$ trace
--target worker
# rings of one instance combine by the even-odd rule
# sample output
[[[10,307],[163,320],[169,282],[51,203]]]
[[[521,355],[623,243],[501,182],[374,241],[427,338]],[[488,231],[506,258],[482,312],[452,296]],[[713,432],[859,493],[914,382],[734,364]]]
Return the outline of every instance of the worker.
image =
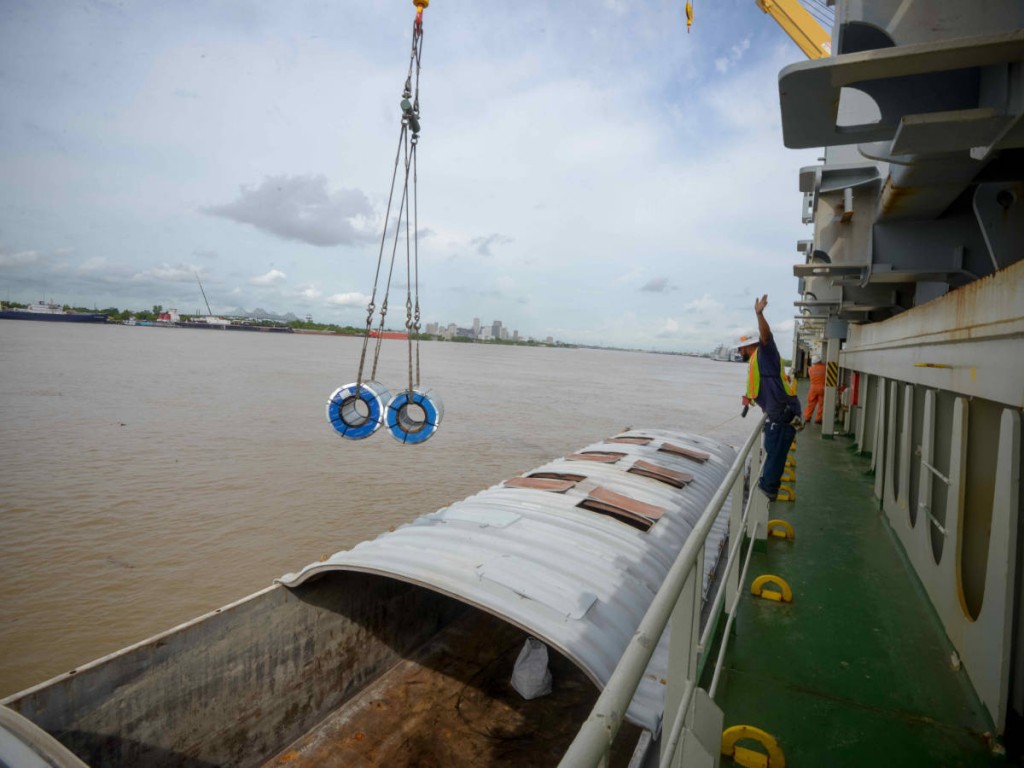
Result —
[[[747,390],[742,402],[746,408],[755,403],[765,412],[764,439],[765,458],[757,487],[770,501],[776,501],[788,452],[796,433],[803,425],[800,402],[796,395],[795,383],[782,374],[780,356],[769,325],[763,313],[767,305],[767,294],[753,303],[758,323],[758,333],[749,333],[739,338],[737,345],[740,355],[749,363]]]
[[[822,423],[826,367],[822,362],[820,356],[814,355],[811,359],[811,365],[807,372],[810,382],[807,406],[803,416],[805,422],[810,423],[812,415],[817,411],[814,421],[817,425]]]

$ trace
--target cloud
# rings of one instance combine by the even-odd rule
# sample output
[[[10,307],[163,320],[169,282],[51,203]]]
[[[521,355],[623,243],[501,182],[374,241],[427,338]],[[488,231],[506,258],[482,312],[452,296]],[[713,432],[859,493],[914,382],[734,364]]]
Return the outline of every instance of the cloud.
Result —
[[[259,230],[286,240],[294,240],[321,247],[360,244],[375,240],[375,218],[371,203],[362,191],[354,189],[338,189],[330,192],[324,175],[304,176],[277,175],[265,177],[260,187],[241,186],[238,198],[232,203],[202,208],[202,212],[252,226]]]
[[[322,295],[321,291],[313,284],[302,286],[300,286],[295,296],[309,300],[314,300],[318,298]]]
[[[276,269],[272,269],[265,274],[250,278],[249,283],[255,286],[271,286],[283,282],[287,278],[286,274]]]
[[[136,283],[163,282],[177,283],[188,282],[194,282],[198,271],[197,267],[182,264],[172,265],[165,263],[157,267],[141,272],[137,272],[132,276],[131,281]]]
[[[29,267],[41,266],[47,264],[47,259],[42,255],[36,251],[29,250],[11,254],[0,251],[0,269],[17,269]]]
[[[731,47],[729,53],[726,57],[720,57],[715,60],[715,69],[720,73],[726,73],[742,59],[744,54],[750,47],[750,38],[748,37],[741,42]]]
[[[668,278],[663,277],[649,279],[640,289],[643,292],[663,293],[665,292],[677,290],[675,286],[671,285]]]
[[[513,238],[497,233],[483,237],[476,237],[470,243],[475,247],[477,254],[487,257],[493,256],[491,246],[509,244],[513,242]]]
[[[724,305],[706,293],[699,298],[687,303],[683,308],[683,312],[703,314],[716,312],[720,312],[724,309]]]
[[[364,307],[369,303],[370,299],[369,295],[364,294],[357,292],[349,292],[331,295],[325,300],[329,305],[341,307]]]

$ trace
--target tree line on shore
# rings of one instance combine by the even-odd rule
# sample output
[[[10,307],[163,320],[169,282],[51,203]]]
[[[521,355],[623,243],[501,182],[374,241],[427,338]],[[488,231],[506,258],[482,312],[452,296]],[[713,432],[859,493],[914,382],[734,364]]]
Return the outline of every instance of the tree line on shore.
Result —
[[[235,318],[236,322],[252,325],[276,327],[286,327],[294,329],[353,336],[362,336],[365,332],[365,328],[350,326],[342,326],[331,323],[319,323],[305,320],[279,321],[270,319],[252,320],[239,320]],[[109,307],[101,309],[72,306],[65,303],[62,310],[69,312],[95,314],[104,314],[113,322],[123,322],[133,319],[138,322],[156,322],[164,311],[164,306],[157,304],[149,310],[134,310]],[[547,346],[549,345],[532,340],[489,340],[487,343],[497,344],[531,346]],[[427,333],[410,333],[413,340],[445,340],[443,336]],[[194,315],[178,314],[182,322],[202,319],[203,315]],[[455,337],[449,340],[456,342],[473,343],[477,341],[468,337]],[[24,309],[27,305],[12,301],[4,301],[5,306]],[[573,346],[559,343],[555,346]]]

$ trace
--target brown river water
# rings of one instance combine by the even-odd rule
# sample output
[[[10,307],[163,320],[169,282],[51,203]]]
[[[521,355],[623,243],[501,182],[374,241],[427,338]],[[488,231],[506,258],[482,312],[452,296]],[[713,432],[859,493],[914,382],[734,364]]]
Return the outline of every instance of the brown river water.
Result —
[[[0,698],[269,586],[276,577],[631,426],[675,428],[740,444],[753,424],[738,417],[745,366],[681,356],[593,349],[541,348],[434,342],[421,344],[422,384],[440,394],[447,412],[436,436],[420,446],[403,446],[382,431],[361,442],[338,438],[325,419],[325,403],[332,390],[355,379],[362,340],[353,338],[0,320]],[[377,378],[395,392],[408,384],[407,344],[385,341]]]

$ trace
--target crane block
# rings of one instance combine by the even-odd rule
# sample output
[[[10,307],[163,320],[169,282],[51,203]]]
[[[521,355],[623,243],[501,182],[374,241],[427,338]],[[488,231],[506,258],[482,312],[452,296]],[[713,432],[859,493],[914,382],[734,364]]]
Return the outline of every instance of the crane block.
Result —
[[[747,725],[730,726],[723,732],[721,753],[745,768],[785,768],[785,757],[776,739],[762,729]],[[763,749],[763,753],[738,745],[739,741],[754,741]]]

